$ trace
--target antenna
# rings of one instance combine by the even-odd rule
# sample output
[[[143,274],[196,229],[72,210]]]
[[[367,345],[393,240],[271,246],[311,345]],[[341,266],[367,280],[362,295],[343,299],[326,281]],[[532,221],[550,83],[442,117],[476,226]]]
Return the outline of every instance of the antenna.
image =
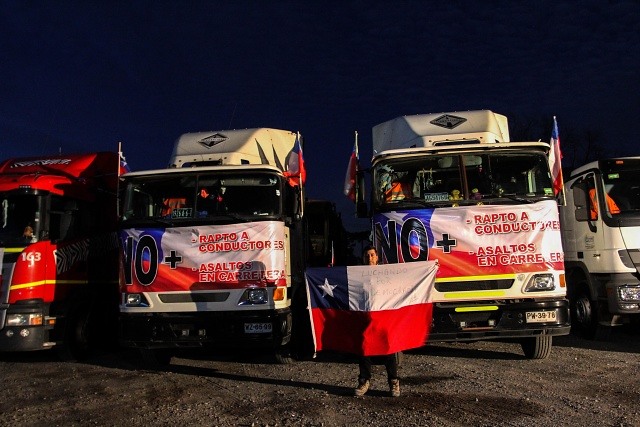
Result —
[[[229,124],[228,129],[231,129],[231,125],[234,117],[235,115],[236,110],[238,103],[239,102],[235,102],[234,107],[230,120]]]

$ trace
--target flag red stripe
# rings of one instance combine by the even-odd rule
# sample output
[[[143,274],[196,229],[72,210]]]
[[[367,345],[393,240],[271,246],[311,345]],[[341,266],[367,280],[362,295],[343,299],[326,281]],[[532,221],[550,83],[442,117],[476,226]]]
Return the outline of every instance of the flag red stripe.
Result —
[[[351,157],[348,165],[347,172],[345,178],[344,190],[344,194],[348,197],[353,201],[355,201],[355,186],[357,171],[357,159],[354,151]]]
[[[559,194],[563,186],[563,180],[561,163],[562,155],[560,145],[560,141],[556,118],[554,117],[552,133],[550,144],[551,149],[549,155],[550,165],[553,183],[554,194]]]
[[[432,304],[416,304],[393,310],[371,311],[354,311],[330,309],[312,309],[312,313],[316,346],[316,351],[331,350],[367,356],[392,354],[400,351],[423,346],[427,341],[432,320]]]
[[[344,194],[350,199],[355,202],[356,196],[356,182],[359,165],[358,166],[359,161],[357,139],[357,134],[356,139],[351,156],[349,160],[347,171],[345,176],[345,180],[343,190]]]

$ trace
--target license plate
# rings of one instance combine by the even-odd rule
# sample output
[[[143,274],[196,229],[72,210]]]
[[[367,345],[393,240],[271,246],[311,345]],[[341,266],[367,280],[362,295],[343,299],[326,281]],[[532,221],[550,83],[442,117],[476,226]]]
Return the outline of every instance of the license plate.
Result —
[[[539,311],[535,312],[526,312],[526,323],[538,323],[551,322],[556,321],[557,316],[555,311]]]
[[[260,333],[271,333],[272,331],[272,323],[245,323],[244,326],[244,332],[247,333],[253,334]]]

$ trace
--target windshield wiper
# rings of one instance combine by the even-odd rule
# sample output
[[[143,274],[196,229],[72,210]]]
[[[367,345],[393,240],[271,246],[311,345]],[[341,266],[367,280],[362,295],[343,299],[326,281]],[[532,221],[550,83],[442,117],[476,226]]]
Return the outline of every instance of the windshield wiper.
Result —
[[[386,203],[385,205],[390,208],[394,208],[398,207],[403,208],[412,208],[435,207],[442,207],[444,203],[444,205],[449,205],[453,202],[447,201],[430,201],[424,200],[420,198],[407,198],[395,201],[390,203]]]
[[[216,212],[214,216],[209,216],[206,218],[210,220],[212,219],[214,220],[219,218],[223,218],[225,217],[237,220],[241,222],[248,222],[251,220],[242,215],[232,212]]]
[[[149,217],[141,218],[133,217],[135,218],[124,219],[123,222],[125,223],[129,222],[140,223],[150,222],[153,223],[160,224],[166,227],[171,227],[175,225],[174,222],[169,219],[165,218]]]
[[[506,198],[510,200],[519,202],[524,204],[528,204],[535,203],[535,201],[530,199],[528,199],[514,195],[515,194],[506,194],[504,193],[500,194],[490,193],[492,194],[483,195],[483,200],[487,198]]]

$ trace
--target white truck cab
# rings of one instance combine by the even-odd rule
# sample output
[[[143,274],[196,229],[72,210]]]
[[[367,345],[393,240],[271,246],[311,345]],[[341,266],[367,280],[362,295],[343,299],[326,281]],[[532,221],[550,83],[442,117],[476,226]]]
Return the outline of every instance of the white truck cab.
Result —
[[[566,295],[557,201],[554,194],[548,159],[550,144],[538,141],[510,142],[507,117],[487,110],[402,116],[377,125],[372,130],[371,194],[370,207],[374,242],[383,263],[402,263],[437,259],[439,266],[432,295],[434,304],[429,341],[468,341],[488,339],[516,339],[521,343],[525,357],[535,359],[545,358],[550,354],[553,336],[570,333],[569,306]],[[361,217],[369,212],[360,190],[357,210]]]
[[[572,171],[565,183],[566,205],[561,208],[561,224],[569,298],[571,303],[573,327],[583,336],[591,338],[595,337],[599,327],[620,325],[640,316],[640,156],[593,161]]]

